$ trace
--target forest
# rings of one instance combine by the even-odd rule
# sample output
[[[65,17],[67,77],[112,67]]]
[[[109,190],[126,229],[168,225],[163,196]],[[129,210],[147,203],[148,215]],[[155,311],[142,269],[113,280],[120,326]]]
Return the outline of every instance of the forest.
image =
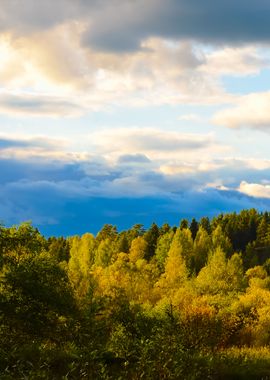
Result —
[[[12,227],[0,226],[0,376],[1,380],[22,379],[183,379],[270,379],[270,213],[250,209],[238,213],[221,214],[211,219],[204,217],[199,220],[180,220],[178,226],[152,224],[147,230],[139,223],[128,230],[119,232],[115,226],[106,224],[96,236],[88,232],[80,236],[45,238],[32,224],[27,222]]]

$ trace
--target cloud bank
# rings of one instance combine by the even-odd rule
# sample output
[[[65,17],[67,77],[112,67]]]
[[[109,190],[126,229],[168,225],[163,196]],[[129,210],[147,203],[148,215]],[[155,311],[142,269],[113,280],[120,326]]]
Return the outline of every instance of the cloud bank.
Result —
[[[142,41],[152,36],[156,36],[169,39],[193,39],[222,44],[269,41],[270,34],[268,25],[270,6],[266,0],[260,0],[253,2],[226,0],[219,1],[207,0],[203,2],[196,0],[169,0],[165,2],[161,0],[150,0],[146,2],[142,0],[132,1],[115,0],[111,1],[94,1],[88,2],[81,0],[75,2],[71,0],[60,0],[56,2],[49,0],[40,4],[33,0],[27,0],[22,3],[14,0],[2,2],[0,17],[2,30],[10,31],[14,30],[20,34],[49,29],[65,22],[74,20],[80,20],[85,23],[86,27],[83,38],[83,43],[100,50],[123,52],[140,49]]]
[[[74,228],[74,232],[82,233],[91,227],[91,231],[96,231],[105,223],[111,222],[122,228],[126,228],[138,222],[149,224],[154,220],[160,223],[167,221],[176,225],[180,218],[207,215],[211,217],[218,213],[252,207],[263,209],[269,207],[269,185],[264,182],[270,171],[270,161],[230,159],[206,160],[199,159],[201,149],[209,149],[208,137],[204,138],[200,137],[200,144],[190,144],[186,135],[184,141],[184,153],[181,145],[182,135],[174,145],[168,138],[160,144],[158,129],[154,135],[158,137],[147,144],[147,139],[138,140],[133,148],[133,152],[127,153],[117,145],[118,155],[104,156],[103,151],[108,147],[108,141],[104,141],[104,146],[100,146],[95,155],[77,152],[72,155],[68,152],[59,158],[55,155],[63,144],[60,140],[50,141],[39,139],[30,139],[0,138],[0,145],[2,151],[0,161],[1,178],[0,183],[0,193],[2,201],[0,208],[1,216],[8,224],[17,223],[24,219],[33,219],[43,232],[58,234],[60,224],[65,225],[61,233],[68,233],[69,228]],[[16,153],[18,149],[25,149],[24,158],[11,155],[12,148]],[[136,139],[139,132],[133,129],[126,138]],[[185,162],[180,155],[193,155],[195,159]],[[176,158],[168,161],[168,148],[173,151]],[[122,144],[129,152],[128,139],[122,139]],[[31,159],[38,149],[43,149],[36,160]],[[154,159],[149,152],[155,152],[158,158]],[[106,134],[103,130],[100,134],[100,141]],[[175,134],[171,132],[172,140],[176,139]],[[136,150],[140,146],[140,153]]]

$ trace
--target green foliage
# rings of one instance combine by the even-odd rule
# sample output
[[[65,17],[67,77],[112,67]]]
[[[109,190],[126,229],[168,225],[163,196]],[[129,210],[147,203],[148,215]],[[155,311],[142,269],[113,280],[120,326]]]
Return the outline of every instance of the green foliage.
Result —
[[[238,254],[234,254],[228,261],[224,252],[219,246],[210,254],[207,265],[203,268],[198,275],[196,283],[198,288],[202,294],[211,294],[213,295],[221,293],[226,294],[230,292],[236,292],[241,291],[244,285],[243,278],[243,273],[242,262],[241,258]]]
[[[7,325],[17,326],[22,333],[25,331],[35,336],[43,334],[53,334],[61,325],[60,321],[62,317],[67,317],[74,312],[75,306],[72,294],[66,274],[47,254],[33,255],[28,254],[18,262],[9,263],[5,268],[1,280],[1,288],[0,303],[2,312],[1,316]]]
[[[81,238],[77,236],[71,238],[69,242],[70,246],[70,258],[68,262],[68,276],[71,284],[72,284],[76,298],[80,301],[92,292],[93,280],[90,271],[95,259],[95,245],[96,245],[94,237],[92,234],[86,233]]]
[[[163,294],[167,296],[174,294],[175,290],[184,285],[187,280],[188,272],[184,257],[183,256],[183,250],[182,246],[179,241],[178,236],[174,236],[165,264],[165,272],[161,276],[159,280],[156,285],[160,289],[161,295]]]
[[[211,250],[212,246],[211,238],[203,227],[199,227],[194,243],[192,262],[192,268],[194,268],[195,273],[198,274],[200,270],[204,267],[207,261],[208,255]]]
[[[266,379],[270,372],[270,264],[270,217],[268,213],[260,214],[254,209],[231,214],[220,215],[211,220],[203,217],[198,224],[194,218],[189,225],[187,220],[182,220],[179,229],[165,224],[160,228],[154,222],[146,232],[140,223],[128,230],[118,233],[115,226],[106,224],[95,238],[91,233],[66,239],[52,237],[45,239],[29,222],[9,228],[0,225],[0,379],[135,379],[179,379],[192,380],[204,378],[209,379]]]
[[[158,227],[154,222],[145,234],[144,233],[144,238],[147,244],[147,248],[145,256],[146,259],[148,260],[152,257],[154,256],[157,244],[157,241],[160,233]]]
[[[210,221],[208,217],[202,217],[199,223],[199,226],[203,228],[210,236],[211,233],[211,226]]]
[[[195,240],[199,227],[199,225],[195,218],[193,218],[190,224],[189,228],[191,232],[192,236],[192,239]]]
[[[168,255],[174,234],[174,231],[168,231],[159,237],[155,254],[156,260],[157,260],[157,264],[161,272],[164,272],[165,264],[166,259]]]
[[[58,238],[52,237],[48,239],[48,247],[47,249],[50,255],[56,259],[59,262],[65,261],[68,262],[70,257],[70,247],[69,242],[64,238],[62,237]]]
[[[232,245],[230,240],[225,234],[220,225],[218,225],[214,230],[212,233],[212,241],[213,249],[215,249],[219,247],[227,256],[231,255],[233,251]]]
[[[187,219],[182,219],[180,222],[179,228],[182,230],[183,229],[187,229],[188,228],[188,224],[189,224]]]
[[[106,267],[111,263],[112,257],[114,252],[113,247],[112,241],[108,238],[103,239],[105,240],[101,240],[97,248],[96,253],[95,259],[95,263],[97,266]]]

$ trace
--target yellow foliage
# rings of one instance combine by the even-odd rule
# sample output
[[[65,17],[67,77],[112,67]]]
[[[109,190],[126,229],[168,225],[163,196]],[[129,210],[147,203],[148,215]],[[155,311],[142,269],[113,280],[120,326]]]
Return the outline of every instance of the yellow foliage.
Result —
[[[130,261],[134,263],[140,259],[142,259],[144,258],[147,247],[147,243],[144,239],[144,238],[140,236],[134,239],[133,239],[130,250],[129,257]]]
[[[160,289],[160,295],[172,295],[175,291],[177,289],[181,288],[187,280],[188,274],[187,268],[184,260],[182,256],[182,248],[175,242],[173,242],[169,251],[168,256],[166,260],[165,267],[165,272],[161,276],[159,280],[155,286]]]

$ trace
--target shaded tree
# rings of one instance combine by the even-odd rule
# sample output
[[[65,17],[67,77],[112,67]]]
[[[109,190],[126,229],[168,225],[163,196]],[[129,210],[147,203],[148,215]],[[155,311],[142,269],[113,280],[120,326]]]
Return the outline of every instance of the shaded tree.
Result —
[[[190,224],[189,228],[191,232],[193,241],[195,240],[197,232],[198,232],[199,226],[199,225],[195,218],[192,218],[192,220]]]
[[[144,238],[147,243],[147,250],[145,256],[146,259],[148,260],[152,257],[154,256],[157,244],[157,242],[159,235],[159,228],[156,223],[153,223],[149,229],[145,232],[144,237]]]

